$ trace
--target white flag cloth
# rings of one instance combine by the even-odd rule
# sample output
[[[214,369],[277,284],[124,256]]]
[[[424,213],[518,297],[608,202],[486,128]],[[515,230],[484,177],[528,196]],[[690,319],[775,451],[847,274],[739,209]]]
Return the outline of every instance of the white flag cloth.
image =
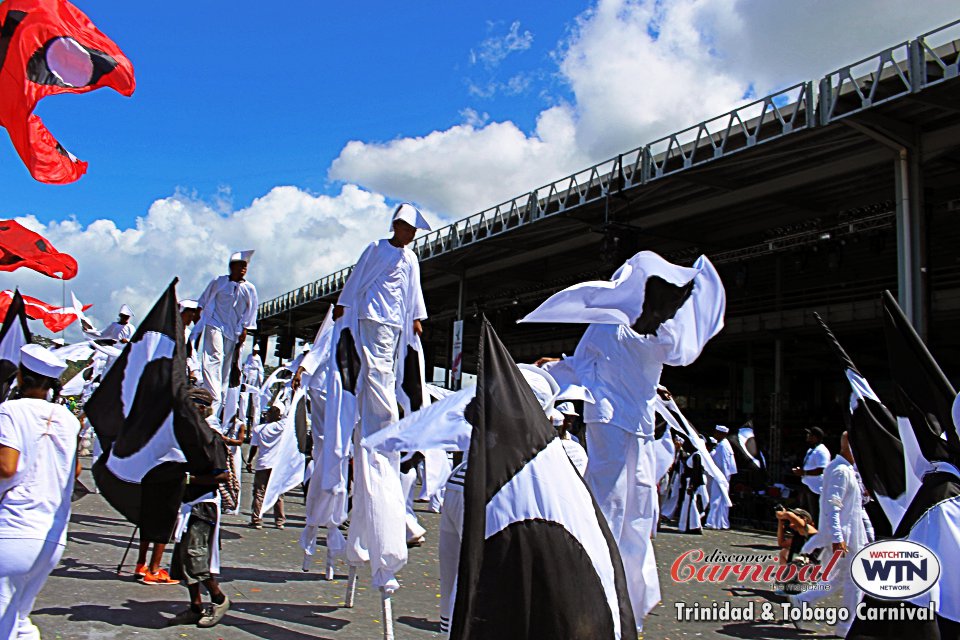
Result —
[[[658,395],[656,399],[656,410],[666,421],[669,426],[685,434],[700,455],[704,472],[718,484],[722,490],[725,497],[724,502],[727,506],[732,506],[729,496],[729,481],[725,475],[717,466],[707,449],[706,444],[701,436],[685,418],[674,400],[665,401]]]
[[[260,514],[268,513],[281,495],[302,483],[305,465],[305,456],[299,450],[294,422],[295,416],[295,408],[304,395],[304,390],[300,387],[294,396],[293,401],[289,404],[290,410],[281,418],[284,424],[280,441],[276,447],[275,462],[266,488]]]
[[[375,433],[365,437],[360,441],[364,448],[390,452],[438,450],[447,451],[469,451],[472,426],[464,417],[466,407],[474,397],[476,388],[468,388],[451,394],[444,398]]]
[[[697,288],[705,289],[700,294],[709,297],[724,296],[724,290],[714,267],[705,256],[700,256],[690,268],[674,265],[652,251],[641,251],[621,266],[609,281],[590,281],[571,286],[553,295],[519,322],[539,322],[607,324],[633,325],[639,318],[643,309],[647,280],[655,275],[676,286],[683,286],[695,280],[694,296]],[[715,314],[698,320],[707,328],[722,322],[724,306],[720,305]]]

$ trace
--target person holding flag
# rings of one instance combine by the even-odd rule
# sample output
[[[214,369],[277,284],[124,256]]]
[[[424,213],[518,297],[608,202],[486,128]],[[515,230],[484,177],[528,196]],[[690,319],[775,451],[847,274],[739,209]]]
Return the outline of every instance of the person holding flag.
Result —
[[[657,387],[664,366],[687,366],[696,360],[707,342],[723,328],[726,292],[715,268],[703,255],[689,269],[672,264],[651,251],[642,251],[631,258],[615,272],[611,280],[581,283],[554,294],[520,322],[589,323],[572,357],[540,359],[537,364],[546,367],[562,387],[573,384],[588,388],[596,402],[585,406],[584,415],[590,457],[585,478],[609,524],[623,556],[633,609],[640,630],[644,616],[661,600],[659,581],[651,540],[658,515],[656,466],[655,411]]]

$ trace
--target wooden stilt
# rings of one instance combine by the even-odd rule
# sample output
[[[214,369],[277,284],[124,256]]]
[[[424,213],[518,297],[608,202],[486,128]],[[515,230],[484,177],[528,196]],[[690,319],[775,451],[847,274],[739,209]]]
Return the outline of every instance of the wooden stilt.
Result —
[[[392,607],[391,596],[389,595],[381,588],[382,609],[383,629],[383,640],[394,640],[394,632],[392,614]]]
[[[335,578],[335,567],[336,561],[334,556],[332,552],[328,549],[326,556],[326,563],[325,576],[326,580],[331,581]]]
[[[350,608],[354,606],[357,578],[357,569],[355,566],[351,565],[349,569],[349,573],[347,587],[347,592],[345,598],[345,607]]]

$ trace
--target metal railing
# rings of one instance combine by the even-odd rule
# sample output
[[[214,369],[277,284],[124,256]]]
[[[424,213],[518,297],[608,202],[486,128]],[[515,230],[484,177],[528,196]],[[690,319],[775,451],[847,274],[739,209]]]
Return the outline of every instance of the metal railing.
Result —
[[[670,135],[634,149],[418,237],[412,248],[421,260],[427,260],[602,199],[610,193],[630,189],[699,166],[812,127],[825,126],[859,112],[960,76],[960,19],[835,71],[815,83],[811,81],[797,84]],[[258,314],[261,319],[276,316],[303,304],[332,295],[341,290],[353,267],[343,269],[259,305]]]

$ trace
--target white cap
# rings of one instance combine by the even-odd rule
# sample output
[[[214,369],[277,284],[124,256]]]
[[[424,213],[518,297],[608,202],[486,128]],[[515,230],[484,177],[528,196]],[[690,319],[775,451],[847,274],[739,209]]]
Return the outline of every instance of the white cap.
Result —
[[[579,416],[571,402],[564,402],[560,404],[555,408],[561,413],[566,416]]]
[[[253,351],[259,351],[260,349],[260,345],[255,343],[252,348]]]
[[[256,250],[244,250],[242,251],[235,252],[230,256],[229,263],[240,262],[249,263]]]
[[[198,309],[198,301],[191,299],[184,299],[179,302],[179,310],[182,314],[182,312],[188,309]]]
[[[721,425],[716,425],[715,429],[717,432],[724,433],[728,433],[729,431],[728,427]]]
[[[123,304],[120,309],[118,315],[126,316],[129,317],[133,317],[134,315],[131,309],[127,304]]]
[[[530,364],[519,364],[517,365],[540,404],[546,412],[552,411],[554,401],[560,390],[559,386],[553,376],[543,369]]]
[[[279,400],[276,400],[271,406],[271,408],[275,408],[279,410],[281,414],[282,415],[285,411],[286,408],[283,402]]]
[[[25,368],[39,375],[51,378],[58,379],[67,368],[68,364],[62,359],[38,344],[26,344],[21,348],[20,355],[20,364]]]
[[[398,206],[393,215],[391,221],[391,231],[394,222],[397,220],[402,220],[415,228],[430,231],[431,227],[427,221],[423,217],[420,211],[410,203],[403,203]]]

